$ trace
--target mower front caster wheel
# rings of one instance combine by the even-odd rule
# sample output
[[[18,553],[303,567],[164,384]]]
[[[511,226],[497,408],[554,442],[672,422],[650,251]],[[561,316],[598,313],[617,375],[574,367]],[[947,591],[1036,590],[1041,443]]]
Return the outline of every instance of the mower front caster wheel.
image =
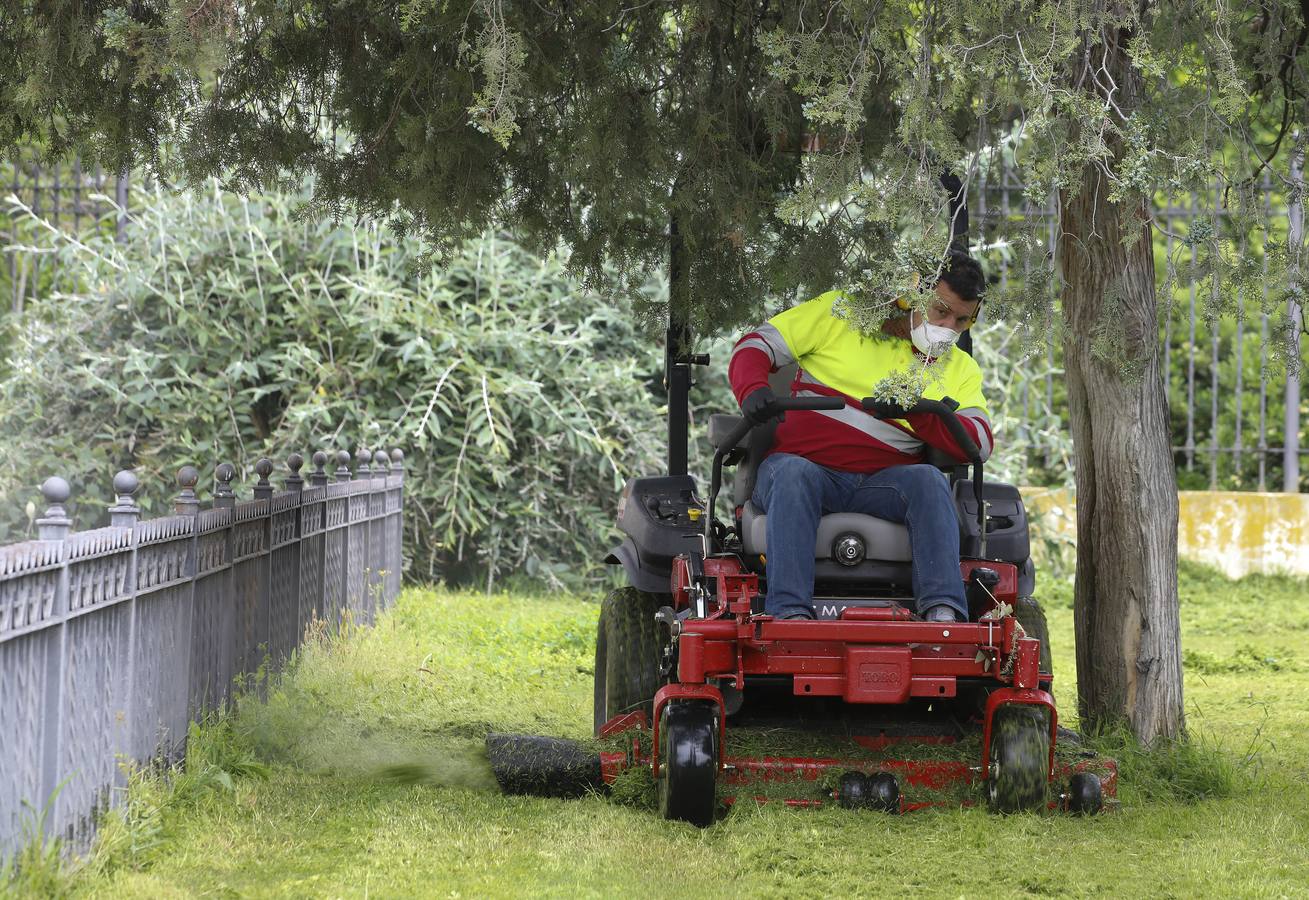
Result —
[[[1078,772],[1071,777],[1066,798],[1066,809],[1074,815],[1094,815],[1103,808],[1103,793],[1100,778],[1091,772]]]
[[[845,809],[871,809],[891,813],[898,813],[901,805],[901,794],[897,779],[891,773],[881,772],[869,775],[858,772],[845,772],[838,783],[837,796],[838,804]]]
[[[996,711],[991,734],[990,765],[987,782],[988,807],[993,813],[1012,813],[1042,808],[1046,802],[1049,770],[1050,734],[1044,715],[1034,710],[1003,708]]]
[[[666,819],[685,821],[702,828],[713,823],[717,804],[716,789],[718,728],[716,707],[701,701],[671,701],[662,710],[659,740],[660,775],[657,789],[660,813]]]

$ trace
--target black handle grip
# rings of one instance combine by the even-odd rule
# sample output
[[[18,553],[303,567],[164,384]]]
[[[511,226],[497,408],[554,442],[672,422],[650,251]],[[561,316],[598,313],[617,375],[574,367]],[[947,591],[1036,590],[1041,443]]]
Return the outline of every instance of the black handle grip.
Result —
[[[957,405],[947,397],[942,400],[920,399],[914,406],[905,410],[906,414],[925,413],[937,415],[970,462],[980,464],[982,461],[980,451],[975,442],[964,427],[955,411]],[[871,412],[879,401],[872,398],[863,398],[862,403],[864,409]]]
[[[813,410],[840,410],[846,405],[844,397],[791,397],[776,399],[771,405],[774,414],[788,411]],[[720,446],[727,450],[735,448],[739,443],[757,424],[745,418]]]

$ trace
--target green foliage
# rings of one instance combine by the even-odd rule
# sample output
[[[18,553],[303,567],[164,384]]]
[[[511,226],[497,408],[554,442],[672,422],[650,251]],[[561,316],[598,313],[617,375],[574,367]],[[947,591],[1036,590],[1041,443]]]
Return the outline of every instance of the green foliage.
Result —
[[[559,257],[535,258],[504,237],[489,235],[465,245],[438,269],[425,262],[426,244],[379,226],[349,228],[293,216],[302,195],[271,194],[241,200],[212,184],[203,190],[143,197],[133,213],[130,240],[118,245],[105,235],[60,245],[58,258],[74,287],[26,310],[10,361],[12,376],[0,386],[0,429],[9,436],[0,459],[0,492],[12,535],[25,527],[21,511],[44,476],[59,471],[73,482],[78,528],[91,527],[104,513],[114,470],[137,469],[147,516],[168,511],[179,465],[197,464],[206,487],[218,462],[232,460],[246,483],[261,455],[282,462],[289,453],[400,447],[406,452],[405,544],[411,576],[494,583],[516,574],[555,583],[592,577],[612,537],[617,488],[633,473],[654,468],[662,414],[651,386],[660,364],[657,349],[634,327],[628,305],[613,294],[581,289],[564,275]]]
[[[0,14],[0,148],[35,142],[55,156],[74,146],[117,170],[130,160],[196,182],[223,172],[239,187],[267,185],[306,172],[315,174],[312,210],[398,220],[447,252],[493,225],[508,223],[537,251],[568,246],[567,264],[599,286],[616,274],[631,287],[677,258],[673,305],[702,332],[757,320],[769,295],[806,296],[840,285],[858,298],[851,319],[872,333],[916,275],[934,274],[950,239],[938,174],[947,165],[972,184],[1001,153],[1016,165],[1026,205],[1000,227],[1009,253],[1032,274],[995,293],[991,305],[1027,327],[1051,319],[1052,294],[1032,287],[1051,266],[1026,214],[1061,192],[1065,206],[1079,194],[1086,171],[1100,171],[1127,238],[1167,226],[1148,216],[1133,222],[1145,198],[1177,198],[1222,185],[1227,225],[1190,232],[1196,270],[1226,303],[1237,284],[1277,284],[1301,253],[1275,232],[1254,192],[1259,174],[1284,179],[1288,135],[1308,132],[1295,97],[1304,90],[1303,9],[1292,0],[1247,5],[1199,1],[1142,3],[967,0],[953,4],[856,1],[824,4],[699,0],[672,6],[586,0],[559,11],[487,0],[456,3],[312,0],[291,10],[273,1],[58,3]],[[1143,363],[1110,304],[1090,335],[1102,357],[1139,372]],[[1247,266],[1249,244],[1280,247],[1266,273]],[[664,306],[641,303],[643,320],[661,320]]]
[[[1192,650],[1185,651],[1183,658],[1184,665],[1188,671],[1204,674],[1216,674],[1265,671],[1274,672],[1295,670],[1300,666],[1294,656],[1277,653],[1248,644],[1243,644],[1237,648],[1231,656],[1224,657],[1202,651]]]
[[[1249,773],[1250,760],[1237,758],[1216,743],[1212,736],[1204,735],[1171,739],[1160,737],[1148,746],[1142,746],[1129,731],[1119,730],[1093,736],[1088,743],[1097,751],[1116,760],[1123,780],[1132,784],[1134,792],[1147,801],[1168,801],[1195,802],[1231,796],[1236,793]]]
[[[176,765],[130,768],[127,773],[128,786],[120,804],[107,811],[100,821],[91,853],[75,862],[77,871],[84,876],[107,877],[120,870],[140,870],[151,864],[167,846],[178,820],[217,798],[234,798],[240,784],[268,780],[272,769],[254,755],[250,741],[234,728],[229,710],[210,715],[204,724],[192,723],[188,731],[185,761]]]
[[[428,783],[493,791],[494,782],[486,763],[482,740],[488,731],[531,731],[580,737],[574,724],[581,712],[589,716],[589,686],[598,608],[592,597],[414,590],[379,627],[349,629],[337,635],[312,634],[264,702],[252,699],[240,706],[230,724],[241,746],[251,746],[262,760],[310,772],[377,779],[390,783]]]
[[[1065,338],[1054,327],[1053,264],[1033,211],[1059,192],[1075,197],[1087,168],[1100,169],[1123,216],[1151,197],[1157,206],[1222,187],[1224,207],[1177,237],[1189,254],[1158,257],[1168,295],[1183,272],[1198,279],[1209,315],[1231,307],[1237,292],[1270,285],[1269,311],[1285,308],[1284,275],[1301,254],[1257,199],[1257,177],[1269,173],[1283,190],[1292,133],[1309,133],[1293,100],[1304,81],[1300,5],[1284,0],[1253,6],[1194,0],[1164,4],[972,0],[951,5],[871,2],[638,5],[588,0],[559,13],[492,0],[309,2],[290,13],[279,3],[77,3],[61,0],[24,15],[4,12],[0,51],[0,148],[34,140],[53,155],[75,146],[115,169],[134,156],[148,168],[196,180],[229,172],[234,186],[264,185],[304,171],[315,175],[310,211],[392,217],[445,253],[494,224],[508,223],[536,251],[569,247],[564,264],[598,284],[639,284],[677,255],[679,276],[671,300],[703,333],[761,319],[767,299],[805,297],[838,285],[851,291],[851,322],[872,334],[920,276],[935,273],[949,238],[937,174],[948,164],[971,186],[1004,159],[1015,168],[1025,202],[996,227],[983,252],[1021,275],[992,290],[987,314],[1018,326],[1024,354]],[[1111,290],[1086,340],[1129,375],[1143,370]],[[658,323],[667,314],[662,295],[630,293],[643,323]],[[1129,73],[1105,66],[1115,43],[1127,48]],[[1272,347],[1284,347],[1290,321],[1274,314]],[[908,398],[918,382],[886,384],[884,394]],[[1157,216],[1144,222],[1161,235],[1174,229]]]
[[[479,130],[493,138],[503,148],[508,149],[511,139],[520,131],[517,120],[523,82],[526,54],[521,34],[510,30],[504,24],[501,0],[489,0],[484,7],[487,17],[486,24],[478,39],[476,50],[483,86],[474,96],[469,112],[471,120]]]
[[[974,354],[983,373],[983,391],[988,401],[996,444],[986,468],[989,477],[1019,485],[1073,486],[1073,447],[1062,399],[1062,373],[1053,360],[1024,350],[1022,330],[1004,322],[981,324],[973,329]],[[1058,395],[1053,391],[1057,382]]]

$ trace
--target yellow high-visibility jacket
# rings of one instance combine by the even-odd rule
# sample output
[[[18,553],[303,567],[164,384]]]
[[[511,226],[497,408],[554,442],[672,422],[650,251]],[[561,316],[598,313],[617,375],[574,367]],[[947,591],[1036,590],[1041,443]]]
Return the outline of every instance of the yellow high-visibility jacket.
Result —
[[[729,378],[738,402],[768,383],[768,375],[792,363],[799,365],[790,391],[793,396],[843,396],[847,402],[843,410],[788,412],[777,430],[774,451],[802,455],[822,465],[846,471],[873,472],[894,465],[921,462],[925,445],[935,446],[964,462],[964,454],[936,415],[922,413],[895,420],[880,419],[863,410],[859,401],[871,394],[873,387],[893,373],[920,370],[928,372],[923,399],[951,398],[959,404],[957,413],[985,460],[993,448],[993,437],[986,403],[981,390],[981,371],[972,357],[955,347],[928,368],[928,360],[906,339],[864,337],[833,310],[842,293],[833,290],[783,312],[743,336],[735,346],[729,367]]]

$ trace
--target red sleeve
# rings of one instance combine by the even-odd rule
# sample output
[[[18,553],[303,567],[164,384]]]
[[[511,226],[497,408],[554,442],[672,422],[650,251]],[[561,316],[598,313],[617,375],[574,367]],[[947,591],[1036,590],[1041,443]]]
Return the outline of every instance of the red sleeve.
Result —
[[[914,413],[906,417],[915,435],[929,445],[945,452],[962,462],[969,461],[965,454],[938,416],[930,413]],[[970,415],[966,414],[959,417],[961,423],[979,449],[983,460],[987,458],[993,445],[993,437],[989,424],[981,414]]]
[[[745,335],[737,342],[729,363],[728,375],[732,390],[739,404],[757,389],[769,386],[768,376],[774,369],[769,353],[758,346],[762,338],[754,331]]]

